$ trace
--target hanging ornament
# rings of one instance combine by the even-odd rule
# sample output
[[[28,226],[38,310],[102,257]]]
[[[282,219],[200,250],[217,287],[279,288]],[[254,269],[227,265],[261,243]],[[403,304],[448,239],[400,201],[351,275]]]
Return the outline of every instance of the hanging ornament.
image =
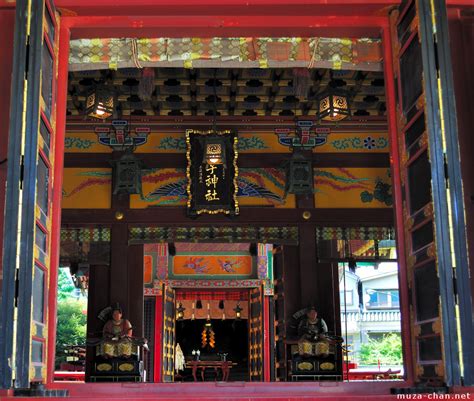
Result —
[[[155,72],[154,68],[144,68],[142,71],[142,76],[140,82],[139,80],[138,94],[141,99],[145,101],[151,100],[153,92],[155,88],[154,82],[155,76]]]
[[[209,328],[208,332],[209,342],[208,340],[209,345],[211,348],[215,348],[215,334],[212,328],[213,327]]]
[[[241,313],[243,309],[240,306],[240,301],[239,301],[234,309],[234,310],[236,314],[235,317],[236,315],[236,320],[240,320],[241,318]]]
[[[210,319],[208,319],[205,324],[203,330],[201,334],[201,344],[204,349],[207,345],[211,348],[215,348],[215,333],[213,330],[212,325]]]
[[[205,326],[202,332],[201,337],[201,344],[202,348],[205,348],[207,344],[207,330],[206,326]]]

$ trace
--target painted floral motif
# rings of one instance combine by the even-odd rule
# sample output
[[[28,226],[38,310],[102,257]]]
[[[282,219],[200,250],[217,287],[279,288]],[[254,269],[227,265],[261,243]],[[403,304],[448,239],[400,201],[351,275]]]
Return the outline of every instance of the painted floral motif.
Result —
[[[194,257],[190,257],[184,265],[183,267],[188,268],[192,270],[196,273],[205,273],[208,269],[207,264],[203,263],[204,257],[198,258]]]
[[[240,137],[238,144],[238,150],[243,151],[259,149],[266,149],[270,147],[258,136],[253,136],[251,137]],[[177,138],[169,136],[161,139],[159,144],[157,147],[158,149],[167,150],[173,150],[185,152],[186,146],[185,137]]]
[[[159,144],[157,147],[158,149],[169,150],[176,150],[183,151],[183,153],[186,149],[186,142],[184,137],[179,138],[175,138],[170,136],[161,139]]]
[[[369,149],[369,150],[375,148],[376,146],[376,142],[373,138],[369,136],[370,137],[365,138],[364,141],[364,148]]]
[[[330,169],[333,171],[314,169],[314,185],[316,193],[330,195],[334,200],[338,197],[337,193],[345,193],[348,197],[348,202],[353,202],[353,204],[362,203],[380,202],[386,206],[392,206],[392,193],[391,185],[389,181],[390,173],[388,170],[387,174],[381,174],[381,177],[374,176],[370,171],[365,172],[368,176],[355,175],[351,169],[340,168],[336,169]],[[360,199],[359,203],[356,199]]]
[[[85,139],[77,137],[66,137],[65,140],[65,149],[74,149],[72,148],[81,149],[89,149],[92,145],[96,143],[95,141],[87,139]]]
[[[257,136],[254,136],[250,137],[240,137],[239,139],[238,146],[238,150],[241,151],[251,150],[258,149],[265,149],[269,148],[261,138]]]
[[[283,196],[284,188],[284,173],[276,169],[242,169],[238,178],[238,197],[251,197],[264,198],[271,204],[280,204],[284,202]],[[186,186],[187,181],[184,175],[184,170],[176,170],[172,172],[156,173],[145,175],[142,179],[144,183],[160,183],[164,181],[172,179],[173,181],[155,188],[150,192],[141,196],[143,201],[150,202],[154,202],[159,205],[171,204],[175,204],[187,199]],[[271,182],[281,193],[276,193],[267,188],[266,180]]]
[[[363,191],[360,195],[361,201],[365,203],[371,203],[374,199],[380,202],[385,204],[387,206],[392,206],[393,202],[392,193],[392,188],[390,184],[385,182],[380,178],[376,178],[375,185],[373,192],[367,191]],[[389,174],[390,177],[390,171]]]
[[[228,273],[235,273],[236,269],[240,267],[240,261],[235,259],[226,259],[224,260],[218,259],[218,262],[222,269],[224,271]]]
[[[71,190],[71,191],[67,192],[63,189],[62,193],[64,197],[70,197],[80,192],[86,188],[96,185],[100,186],[110,184],[112,180],[111,172],[90,171],[88,172],[79,173],[78,175],[81,176],[89,177]]]
[[[369,136],[364,138],[360,137],[347,138],[331,141],[330,143],[336,150],[355,149],[366,149],[370,150],[375,149],[388,149],[388,139],[383,137],[375,138]]]
[[[338,191],[348,191],[354,189],[367,189],[369,185],[370,178],[358,178],[352,175],[348,170],[342,168],[337,170],[342,174],[335,174],[328,171],[316,169],[314,171],[314,183],[317,192],[317,188],[322,185],[326,185]]]

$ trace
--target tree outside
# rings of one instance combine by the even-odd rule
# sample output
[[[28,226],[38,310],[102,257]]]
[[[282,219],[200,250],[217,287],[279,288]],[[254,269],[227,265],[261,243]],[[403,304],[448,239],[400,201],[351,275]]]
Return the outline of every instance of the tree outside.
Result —
[[[403,361],[402,354],[402,349],[401,336],[396,333],[391,333],[386,335],[381,339],[369,339],[367,343],[361,344],[360,355],[360,363],[363,365],[378,365],[379,363],[383,365],[402,365]]]
[[[67,269],[59,268],[58,284],[57,326],[56,347],[56,368],[59,368],[60,364],[66,361],[66,357],[65,350],[66,346],[75,345],[85,345],[86,339],[87,313],[87,298],[77,292],[71,277]]]

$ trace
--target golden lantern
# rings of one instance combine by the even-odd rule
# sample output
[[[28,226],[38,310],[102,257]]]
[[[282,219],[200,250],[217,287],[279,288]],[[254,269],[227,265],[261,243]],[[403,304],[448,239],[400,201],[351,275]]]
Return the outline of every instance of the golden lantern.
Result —
[[[99,119],[104,120],[112,116],[114,112],[114,92],[105,85],[98,85],[86,96],[86,115],[90,117]]]
[[[184,316],[184,313],[185,309],[182,305],[182,303],[179,303],[179,305],[177,309],[176,310],[176,320],[183,320]]]
[[[349,104],[349,96],[347,92],[343,90],[339,90],[330,85],[327,89],[318,96],[318,103],[317,116],[319,120],[331,122],[337,122],[343,120],[351,115]]]
[[[225,149],[226,145],[224,140],[221,138],[216,138],[212,136],[205,138],[204,143],[205,149],[204,154],[204,158],[203,162],[208,164],[213,165],[225,164],[226,159],[225,158]]]
[[[240,320],[241,318],[241,313],[243,309],[240,307],[240,303],[237,303],[236,307],[232,310],[234,310],[236,314],[236,320]]]

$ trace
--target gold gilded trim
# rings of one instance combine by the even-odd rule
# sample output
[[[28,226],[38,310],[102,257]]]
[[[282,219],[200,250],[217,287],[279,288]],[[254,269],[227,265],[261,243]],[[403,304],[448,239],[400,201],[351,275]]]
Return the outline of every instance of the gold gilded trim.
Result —
[[[103,372],[104,371],[108,371],[112,370],[112,365],[108,363],[101,363],[96,366],[97,371]]]
[[[238,175],[238,168],[237,164],[238,154],[238,139],[237,134],[234,138],[234,142],[233,146],[234,154],[233,164],[234,168],[234,177],[233,181],[234,187],[234,196],[233,194],[235,209],[235,214],[238,215],[239,213],[239,206],[237,197],[238,189],[238,185],[237,181]]]
[[[129,372],[134,370],[134,365],[130,363],[123,363],[119,365],[118,369],[121,371],[125,371]]]
[[[186,155],[187,163],[186,172],[187,184],[186,188],[188,196],[187,205],[188,210],[191,206],[192,197],[191,188],[191,178],[190,174],[191,162],[190,154],[191,150],[190,138],[190,134],[194,132],[193,130],[186,130]]]

